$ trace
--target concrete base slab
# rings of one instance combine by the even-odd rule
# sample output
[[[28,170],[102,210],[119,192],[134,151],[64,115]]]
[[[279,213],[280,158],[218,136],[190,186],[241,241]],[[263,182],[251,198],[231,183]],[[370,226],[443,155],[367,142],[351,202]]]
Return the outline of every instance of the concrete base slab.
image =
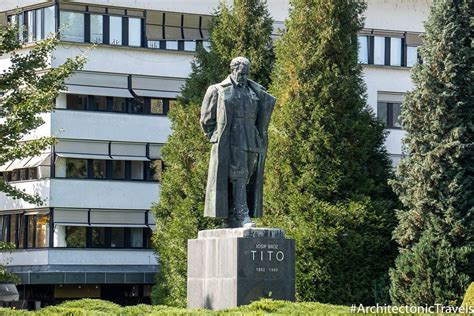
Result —
[[[276,228],[237,228],[235,229],[220,229],[200,231],[198,235],[198,239],[188,240],[188,261],[187,302],[188,308],[203,308],[218,310],[248,304],[261,298],[266,297],[285,300],[294,300],[295,290],[295,240],[285,238],[283,230]]]

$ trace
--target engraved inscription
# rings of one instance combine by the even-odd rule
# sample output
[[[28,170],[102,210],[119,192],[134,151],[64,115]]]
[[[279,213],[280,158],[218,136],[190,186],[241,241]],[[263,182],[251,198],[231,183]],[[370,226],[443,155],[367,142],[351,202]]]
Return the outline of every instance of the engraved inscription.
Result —
[[[279,279],[286,278],[292,273],[294,253],[294,246],[290,240],[275,238],[239,238],[239,252],[240,254],[239,259],[238,272],[240,277],[275,280]]]
[[[250,251],[251,255],[252,261],[269,263],[274,262],[283,262],[285,259],[285,254],[283,250],[279,250],[279,244],[260,244],[255,244],[255,249]],[[279,271],[278,267],[270,267],[266,268],[258,265],[255,269],[256,272],[267,272],[274,273]]]

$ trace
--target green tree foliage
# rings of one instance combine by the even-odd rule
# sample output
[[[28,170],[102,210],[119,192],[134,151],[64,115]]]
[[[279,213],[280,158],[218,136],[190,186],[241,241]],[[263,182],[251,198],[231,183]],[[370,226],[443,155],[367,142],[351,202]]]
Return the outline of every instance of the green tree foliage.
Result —
[[[10,24],[0,28],[0,55],[10,55],[11,66],[0,76],[0,89],[4,94],[0,99],[0,165],[15,159],[20,159],[37,155],[54,142],[54,138],[48,137],[43,137],[26,142],[22,141],[26,135],[44,123],[40,114],[50,112],[54,107],[54,101],[63,85],[63,81],[75,70],[81,68],[85,58],[79,57],[69,59],[62,65],[56,68],[48,69],[50,55],[58,43],[58,39],[52,38],[39,42],[27,53],[19,51],[22,45],[17,38],[18,30]],[[0,191],[4,192],[9,196],[16,199],[20,198],[35,204],[41,204],[40,196],[32,196],[12,186],[0,178]]]
[[[276,44],[276,60],[271,91],[277,98],[277,104],[270,128],[265,193],[266,213],[262,219],[264,225],[284,228],[288,237],[296,239],[297,264],[296,269],[296,287],[298,300],[326,302],[339,304],[383,302],[388,299],[388,269],[396,250],[390,238],[395,222],[394,208],[397,200],[386,181],[391,174],[391,165],[384,147],[384,128],[367,105],[365,88],[357,58],[358,48],[357,33],[363,25],[364,2],[354,0],[293,0],[286,26],[287,30]]]
[[[220,82],[230,73],[229,66],[231,60],[239,55],[248,57],[252,63],[250,77],[264,84],[268,84],[273,60],[273,52],[271,36],[273,22],[268,13],[265,0],[235,0],[233,8],[221,3],[210,25],[210,51],[199,48],[195,59],[192,64],[192,72],[183,89],[178,104],[170,110],[169,116],[172,124],[172,133],[162,151],[165,169],[162,175],[159,204],[154,206],[153,210],[157,220],[157,227],[153,239],[160,265],[160,271],[157,276],[157,284],[154,288],[152,298],[154,303],[181,306],[185,306],[186,296],[186,277],[187,239],[196,238],[199,230],[214,228],[220,225],[219,221],[203,217],[204,201],[210,146],[199,125],[201,101],[208,86]]]
[[[419,305],[461,303],[463,293],[474,278],[474,102],[473,88],[474,74],[473,24],[474,2],[466,0],[435,0],[432,5],[430,17],[425,25],[424,43],[420,52],[423,62],[414,68],[412,78],[416,87],[406,97],[402,107],[402,116],[407,134],[404,142],[409,156],[400,163],[393,186],[406,209],[398,213],[399,223],[394,235],[400,247],[400,254],[396,260],[396,267],[391,272],[391,295],[394,303]]]
[[[5,266],[12,262],[12,258],[11,257],[7,257],[4,261],[0,263],[0,283],[15,283],[13,284],[19,283],[20,279],[18,276],[8,271]],[[0,251],[5,252],[10,251],[16,248],[15,244],[8,242],[6,242],[0,241]]]

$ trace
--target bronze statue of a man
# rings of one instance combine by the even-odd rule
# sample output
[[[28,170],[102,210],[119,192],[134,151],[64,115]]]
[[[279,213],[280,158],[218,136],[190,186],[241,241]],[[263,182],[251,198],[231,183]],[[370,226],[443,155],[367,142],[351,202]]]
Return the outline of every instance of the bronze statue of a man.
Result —
[[[247,78],[251,62],[245,57],[236,57],[230,64],[231,74],[223,81],[208,88],[202,103],[200,122],[205,134],[212,144],[207,184],[204,215],[211,217],[225,218],[227,227],[231,228],[240,227],[256,227],[250,217],[262,217],[263,173],[268,141],[267,132],[270,119],[276,99],[265,91],[262,86]]]

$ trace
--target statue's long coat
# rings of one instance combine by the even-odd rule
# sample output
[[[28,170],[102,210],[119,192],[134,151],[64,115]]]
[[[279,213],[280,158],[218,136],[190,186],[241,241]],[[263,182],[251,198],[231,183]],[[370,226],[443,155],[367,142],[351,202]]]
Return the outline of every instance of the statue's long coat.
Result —
[[[202,102],[200,123],[206,135],[212,144],[209,167],[206,194],[204,216],[227,218],[229,205],[229,181],[228,177],[230,156],[230,145],[229,136],[233,115],[232,107],[237,97],[234,93],[233,84],[229,77],[220,83],[209,87]],[[267,132],[270,119],[276,99],[265,91],[262,86],[248,79],[252,102],[256,102],[258,106],[257,121],[256,125],[262,140],[256,171],[250,180],[247,190],[247,200],[251,217],[262,217],[263,198],[263,175],[268,141]]]

